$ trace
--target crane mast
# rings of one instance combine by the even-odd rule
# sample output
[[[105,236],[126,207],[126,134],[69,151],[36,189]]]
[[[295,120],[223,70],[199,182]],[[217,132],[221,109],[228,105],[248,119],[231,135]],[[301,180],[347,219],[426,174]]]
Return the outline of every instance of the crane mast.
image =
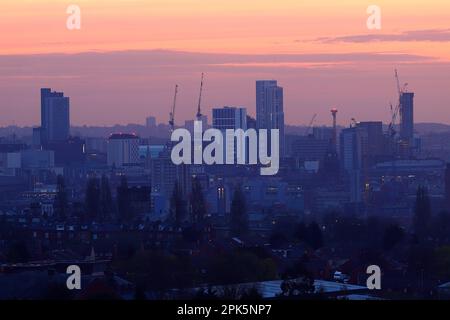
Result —
[[[305,135],[308,136],[311,129],[317,116],[317,114],[314,114],[309,123],[305,132]]]
[[[204,73],[202,73],[201,76],[200,90],[199,95],[198,106],[197,113],[196,117],[198,121],[200,121],[202,116],[201,109],[201,103],[203,87],[204,79]]]
[[[173,102],[172,109],[169,116],[169,123],[171,131],[172,132],[174,131],[175,121],[176,102],[178,91],[178,85],[175,85],[175,89]]]
[[[395,69],[395,76],[397,88],[398,96],[398,102],[394,109],[391,103],[391,121],[389,125],[389,128],[390,134],[393,138],[396,134],[395,125],[396,125],[398,114],[402,112],[401,100],[402,94],[407,91],[406,90],[408,84],[406,83],[405,83],[403,88],[401,87],[397,69]]]

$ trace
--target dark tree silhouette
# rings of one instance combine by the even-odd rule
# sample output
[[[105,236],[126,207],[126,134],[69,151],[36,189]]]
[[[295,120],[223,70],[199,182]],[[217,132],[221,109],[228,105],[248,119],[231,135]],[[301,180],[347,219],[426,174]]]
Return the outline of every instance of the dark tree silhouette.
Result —
[[[108,221],[111,219],[111,215],[113,210],[112,204],[112,200],[111,191],[108,178],[104,175],[103,174],[101,178],[100,193],[100,217],[101,221]]]
[[[395,247],[398,243],[402,241],[404,237],[404,232],[402,228],[400,226],[396,225],[390,225],[385,231],[383,237],[383,250],[388,251]]]
[[[58,175],[57,178],[57,191],[54,203],[56,218],[60,221],[64,221],[67,217],[68,213],[68,209],[67,192],[66,192],[64,179],[62,175]]]
[[[129,190],[127,178],[124,174],[121,178],[121,181],[119,186],[117,189],[117,201],[119,216],[119,220],[122,222],[131,222],[134,217],[129,194]]]
[[[88,180],[87,185],[85,199],[85,207],[87,212],[87,216],[88,220],[93,221],[97,219],[100,211],[100,187],[98,178],[94,177]]]
[[[241,236],[248,231],[248,217],[247,212],[245,195],[242,191],[239,185],[234,192],[232,201],[231,205],[230,220],[230,231],[233,236]]]
[[[312,277],[304,276],[299,278],[291,280],[285,280],[281,283],[280,287],[282,292],[281,295],[283,297],[300,297],[304,298],[313,297],[315,293],[314,279]]]
[[[307,236],[307,228],[304,222],[300,222],[297,226],[296,228],[295,235],[296,238],[301,241],[305,241],[305,240]]]
[[[307,229],[307,235],[306,242],[315,250],[319,249],[319,248],[323,247],[323,240],[322,231],[319,225],[315,222],[311,222],[313,223],[310,223]]]
[[[176,181],[174,185],[174,188],[172,194],[170,205],[170,213],[171,217],[174,221],[176,226],[180,226],[183,221],[185,217],[185,212],[184,207],[181,190],[179,186],[178,181]]]
[[[419,240],[423,239],[427,234],[431,216],[431,212],[430,201],[427,189],[425,187],[419,186],[416,197],[414,216],[414,231],[417,236]]]
[[[28,262],[30,258],[30,254],[27,245],[24,241],[16,241],[11,244],[6,254],[6,258],[8,262],[17,263],[23,263]]]
[[[192,191],[190,199],[191,219],[192,223],[197,224],[202,224],[205,218],[206,214],[206,206],[202,188],[199,180],[196,176],[192,182]]]
[[[197,300],[218,300],[219,298],[216,290],[211,287],[206,288],[208,289],[202,288],[200,288],[195,295],[194,299]]]
[[[322,231],[319,225],[315,222],[313,222],[308,225],[307,226],[304,222],[300,222],[296,227],[295,236],[297,239],[305,243],[311,247],[315,250],[319,249],[319,248],[323,247],[323,236]]]
[[[450,243],[450,215],[449,213],[445,211],[441,211],[439,214],[434,217],[433,217],[431,225],[430,233],[438,242],[441,245]]]

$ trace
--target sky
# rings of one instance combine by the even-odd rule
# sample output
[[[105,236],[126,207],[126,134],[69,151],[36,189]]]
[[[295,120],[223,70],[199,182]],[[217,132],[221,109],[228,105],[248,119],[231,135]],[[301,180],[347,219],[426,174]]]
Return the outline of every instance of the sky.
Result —
[[[408,83],[408,90],[415,92],[416,122],[450,122],[450,1],[444,0],[218,0],[0,0],[0,125],[39,125],[39,88],[46,87],[65,92],[71,99],[71,122],[75,125],[105,125],[133,123],[144,123],[146,115],[156,115],[158,122],[167,122],[175,84],[180,86],[176,117],[177,125],[195,117],[201,72],[205,72],[203,104],[204,114],[210,115],[210,108],[230,105],[247,107],[250,114],[255,115],[255,79],[275,79],[284,87],[286,124],[305,125],[317,113],[316,125],[331,123],[330,108],[335,106],[339,109],[338,123],[348,125],[352,119],[390,121],[390,103],[396,103],[397,96],[394,69],[398,68],[401,84]],[[65,12],[71,4],[80,7],[81,26],[80,30],[70,30],[65,26],[69,15]],[[377,5],[381,11],[381,30],[368,29],[366,23],[369,15],[366,10],[371,5]]]

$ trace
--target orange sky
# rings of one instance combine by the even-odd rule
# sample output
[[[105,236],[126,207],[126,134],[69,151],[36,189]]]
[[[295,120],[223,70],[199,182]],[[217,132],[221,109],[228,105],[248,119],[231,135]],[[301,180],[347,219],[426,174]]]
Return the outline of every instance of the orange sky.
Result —
[[[204,52],[265,53],[299,53],[344,52],[389,51],[429,55],[450,60],[450,42],[426,45],[416,42],[397,42],[379,43],[374,49],[364,44],[339,43],[327,44],[311,41],[319,37],[338,36],[373,33],[397,33],[410,30],[443,29],[448,28],[450,15],[450,1],[445,0],[305,0],[99,0],[1,0],[0,5],[1,54],[16,54],[31,53],[101,51],[160,48]],[[69,4],[78,4],[82,11],[82,29],[78,31],[68,31],[65,26],[67,15],[65,11]],[[373,3],[381,7],[382,13],[382,30],[371,31],[366,28],[366,8]]]
[[[191,118],[195,112],[200,72],[207,73],[204,101],[206,113],[214,106],[231,105],[247,106],[250,114],[254,114],[254,80],[276,78],[285,89],[285,104],[286,122],[290,124],[307,124],[313,113],[318,112],[317,123],[329,123],[329,109],[331,105],[340,105],[339,122],[346,125],[350,119],[390,121],[389,102],[395,101],[396,94],[393,70],[398,67],[402,78],[416,93],[416,121],[450,123],[450,90],[450,0],[69,0],[0,0],[0,125],[16,124],[35,125],[39,123],[39,88],[45,86],[63,91],[71,97],[71,120],[76,124],[142,123],[146,116],[154,114],[160,122],[167,122],[166,106],[171,104],[173,85],[177,82],[181,87],[178,123]],[[70,31],[66,27],[66,9],[71,3],[81,7],[81,30]],[[367,30],[367,6],[377,4],[382,12],[381,30]],[[76,53],[97,52],[97,55],[76,55]],[[155,49],[169,50],[165,55]]]

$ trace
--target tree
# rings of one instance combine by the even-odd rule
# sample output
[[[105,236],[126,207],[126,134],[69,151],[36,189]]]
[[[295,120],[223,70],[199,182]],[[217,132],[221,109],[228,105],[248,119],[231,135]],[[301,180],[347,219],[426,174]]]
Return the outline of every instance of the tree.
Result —
[[[296,237],[299,241],[305,241],[307,232],[307,228],[304,222],[300,222],[296,227],[295,235]]]
[[[56,216],[59,221],[64,221],[67,217],[68,205],[67,196],[67,192],[66,192],[64,179],[62,175],[58,175],[57,178],[57,191],[56,196],[54,202],[55,212]]]
[[[323,246],[323,240],[322,231],[319,225],[315,222],[313,222],[309,224],[307,231],[307,237],[306,241],[308,245],[310,245],[315,251]]]
[[[171,218],[175,221],[175,226],[180,226],[183,221],[185,217],[184,206],[180,187],[179,186],[178,181],[175,181],[174,187],[170,203],[170,214]]]
[[[431,216],[431,212],[430,201],[427,189],[425,187],[419,186],[416,197],[414,217],[414,230],[419,240],[424,238],[426,236],[428,229]]]
[[[112,211],[112,197],[108,178],[104,175],[103,174],[101,178],[100,193],[100,218],[102,221],[106,221],[110,220]]]
[[[238,283],[255,282],[271,280],[277,277],[277,267],[275,261],[271,258],[266,258],[260,257],[256,254],[246,249],[238,249],[223,253],[217,253],[216,255],[208,257],[205,268],[208,272],[204,281],[213,284],[227,284]]]
[[[285,280],[281,283],[280,287],[282,292],[280,296],[289,297],[303,297],[301,298],[309,297],[313,297],[315,292],[314,279],[308,276],[304,276],[299,278],[291,280]]]
[[[441,245],[450,243],[450,215],[449,213],[445,211],[441,211],[439,214],[432,219],[430,233],[438,242]]]
[[[295,235],[298,240],[306,243],[315,250],[319,249],[319,248],[323,247],[323,236],[322,231],[319,225],[315,222],[310,223],[308,226],[303,222],[300,222],[296,227]]]
[[[398,243],[402,241],[404,237],[404,232],[402,228],[395,224],[396,225],[390,225],[385,231],[383,237],[383,242],[382,246],[385,251],[388,251],[395,247]]]
[[[192,182],[192,191],[190,199],[191,217],[191,221],[195,224],[202,224],[206,216],[206,206],[203,193],[202,187],[198,178],[196,176]]]
[[[248,218],[246,204],[245,196],[242,191],[239,185],[234,192],[232,201],[231,205],[230,220],[230,230],[233,236],[241,236],[248,231]]]
[[[125,175],[121,176],[121,181],[119,186],[117,189],[117,201],[119,216],[119,220],[122,222],[127,222],[132,221],[133,217],[133,215],[129,193],[128,181]]]
[[[211,287],[206,288],[208,289],[202,288],[200,288],[195,295],[194,299],[197,300],[218,300],[219,298],[216,290]]]
[[[8,262],[15,263],[23,263],[28,262],[30,258],[30,254],[27,245],[24,241],[15,241],[10,245],[6,254],[6,258]]]
[[[100,211],[100,189],[99,182],[98,178],[94,177],[93,177],[88,180],[87,185],[85,199],[85,205],[87,212],[87,216],[90,221],[94,221],[98,216]]]

